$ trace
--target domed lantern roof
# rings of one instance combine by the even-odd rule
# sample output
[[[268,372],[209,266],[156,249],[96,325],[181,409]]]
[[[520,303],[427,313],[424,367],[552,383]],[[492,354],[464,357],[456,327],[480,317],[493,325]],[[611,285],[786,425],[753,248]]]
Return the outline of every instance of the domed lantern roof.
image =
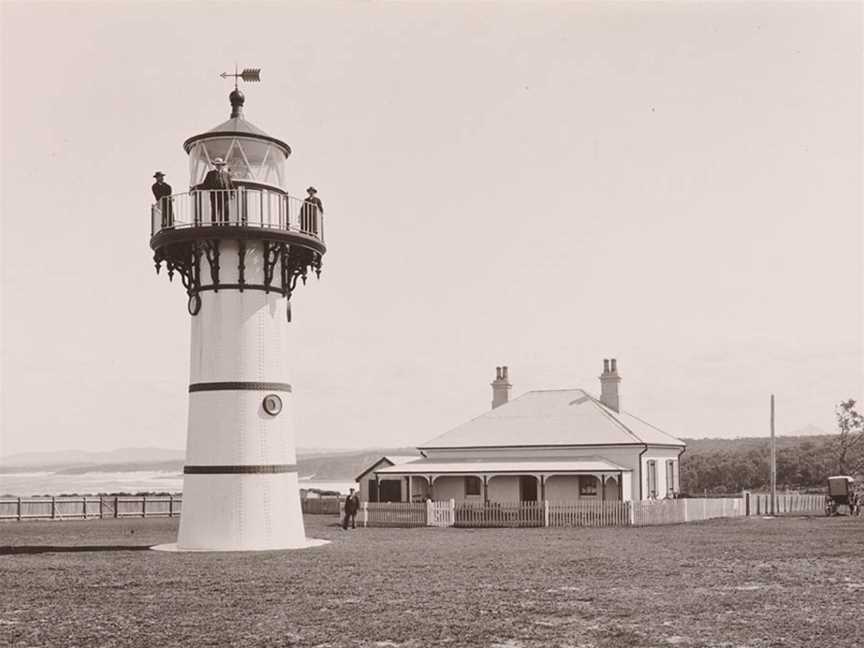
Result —
[[[245,119],[243,112],[245,97],[236,87],[229,95],[232,111],[229,119],[206,132],[188,138],[184,143],[184,150],[189,154],[190,168],[190,186],[194,187],[200,184],[209,170],[213,168],[212,159],[223,158],[235,184],[269,187],[284,191],[285,187],[284,163],[291,152],[290,145],[272,136]]]

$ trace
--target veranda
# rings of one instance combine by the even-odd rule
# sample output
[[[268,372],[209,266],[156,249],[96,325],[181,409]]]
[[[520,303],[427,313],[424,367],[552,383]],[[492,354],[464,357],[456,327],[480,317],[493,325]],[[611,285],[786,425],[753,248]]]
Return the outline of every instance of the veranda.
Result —
[[[381,526],[404,527],[436,526],[441,527],[610,527],[643,526],[692,522],[718,518],[728,518],[764,514],[764,505],[757,496],[745,493],[738,497],[712,498],[690,498],[670,500],[624,501],[558,502],[545,500],[538,502],[494,502],[478,503],[450,501],[429,501],[422,503],[392,502],[387,503],[363,502],[356,518],[357,525],[365,527]],[[780,495],[778,499],[777,513],[820,513],[824,507],[824,495]]]

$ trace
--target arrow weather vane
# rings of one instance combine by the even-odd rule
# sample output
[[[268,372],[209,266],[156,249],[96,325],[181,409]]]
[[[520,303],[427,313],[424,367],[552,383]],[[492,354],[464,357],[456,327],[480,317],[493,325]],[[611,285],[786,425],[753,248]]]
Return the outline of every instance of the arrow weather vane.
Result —
[[[260,82],[260,68],[247,68],[238,73],[235,65],[235,73],[230,73],[224,72],[220,74],[223,79],[233,77],[235,80],[235,89],[237,89],[237,80],[241,79],[247,82]]]

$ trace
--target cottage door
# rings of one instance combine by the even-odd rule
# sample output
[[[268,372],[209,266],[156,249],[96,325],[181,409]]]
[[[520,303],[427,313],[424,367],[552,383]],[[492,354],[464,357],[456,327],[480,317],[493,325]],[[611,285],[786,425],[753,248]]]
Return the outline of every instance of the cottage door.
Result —
[[[538,494],[537,490],[537,479],[533,476],[520,476],[519,483],[520,501],[527,502],[536,502]]]

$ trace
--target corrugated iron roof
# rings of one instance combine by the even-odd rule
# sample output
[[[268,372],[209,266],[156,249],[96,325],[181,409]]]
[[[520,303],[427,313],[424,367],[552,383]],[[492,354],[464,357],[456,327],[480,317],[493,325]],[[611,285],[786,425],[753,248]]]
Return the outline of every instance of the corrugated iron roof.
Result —
[[[455,461],[440,461],[421,459],[373,471],[379,475],[396,474],[402,475],[411,474],[460,474],[483,473],[516,473],[605,472],[632,472],[629,469],[599,457],[587,457],[576,460],[544,459],[529,458],[500,461],[479,461],[475,460]]]
[[[582,389],[531,391],[481,415],[419,446],[420,449],[451,448],[562,446],[608,445],[630,445],[639,444],[685,446],[684,442],[631,414],[612,410]]]

